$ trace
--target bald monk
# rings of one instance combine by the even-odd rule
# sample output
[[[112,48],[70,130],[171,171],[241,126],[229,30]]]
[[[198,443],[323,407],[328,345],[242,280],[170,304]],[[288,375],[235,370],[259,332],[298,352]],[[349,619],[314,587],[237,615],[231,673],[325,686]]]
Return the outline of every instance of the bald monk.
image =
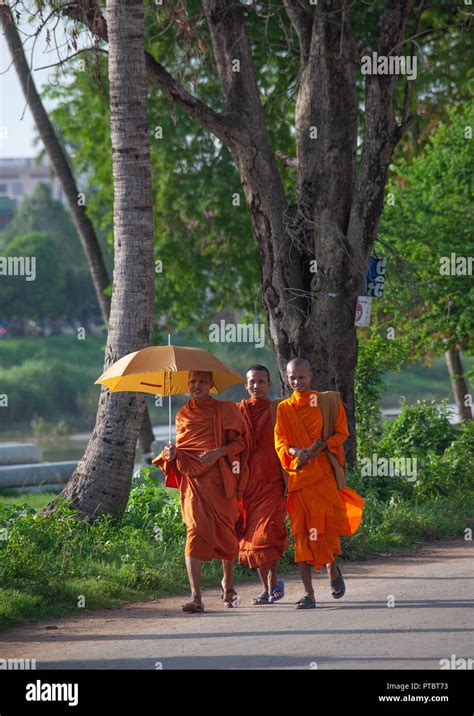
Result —
[[[344,463],[343,444],[348,436],[347,419],[342,402],[339,398],[334,433],[323,439],[323,418],[318,391],[311,390],[310,386],[313,375],[309,362],[303,358],[296,358],[287,364],[287,380],[294,392],[290,398],[279,403],[275,428],[275,446],[282,465],[289,472],[288,487],[288,509],[295,548],[295,558],[306,593],[295,605],[300,609],[316,607],[311,575],[311,565],[317,572],[326,564],[334,599],[342,597],[345,592],[344,581],[335,557],[341,553],[340,536],[353,534],[358,529],[362,516],[364,500],[355,490],[346,486],[338,490],[334,472],[326,453],[331,452],[341,467]]]
[[[200,580],[202,562],[217,558],[222,560],[224,578],[220,585],[225,607],[237,607],[240,601],[233,585],[233,562],[238,553],[238,540],[234,529],[239,515],[238,502],[246,478],[247,449],[247,429],[244,419],[233,402],[216,400],[209,395],[213,382],[212,373],[201,371],[190,371],[188,385],[191,398],[176,414],[176,444],[168,444],[159,456],[153,460],[165,473],[167,486],[179,487],[181,510],[187,530],[185,558],[192,600],[182,606],[184,612],[204,612],[201,593]]]
[[[278,580],[278,561],[288,545],[287,532],[285,521],[286,513],[286,472],[282,469],[274,444],[274,429],[277,401],[269,401],[268,394],[271,384],[269,371],[264,365],[254,365],[246,372],[246,388],[251,398],[239,402],[238,406],[249,426],[249,452],[248,465],[249,473],[245,490],[240,503],[241,515],[238,532],[240,538],[239,563],[257,570],[263,587],[262,593],[254,598],[253,605],[263,605],[279,601],[285,594],[283,580]]]

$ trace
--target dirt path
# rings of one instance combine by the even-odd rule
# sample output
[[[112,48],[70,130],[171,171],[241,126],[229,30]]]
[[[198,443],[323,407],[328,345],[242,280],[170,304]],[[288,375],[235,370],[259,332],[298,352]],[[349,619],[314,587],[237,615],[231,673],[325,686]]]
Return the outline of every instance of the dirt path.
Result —
[[[317,610],[296,611],[293,604],[303,591],[296,576],[286,576],[287,596],[277,605],[261,607],[250,606],[250,600],[258,591],[255,583],[239,585],[238,590],[242,598],[242,608],[224,611],[217,588],[205,590],[203,598],[207,613],[188,616],[180,610],[187,597],[170,597],[133,605],[82,613],[78,617],[61,619],[14,628],[0,634],[0,658],[36,658],[36,668],[113,669],[240,668],[327,669],[350,668],[414,669],[425,668],[439,670],[441,658],[474,658],[473,543],[455,539],[410,553],[343,565],[342,570],[346,580],[347,594],[341,601],[332,600],[325,575],[316,577]],[[387,606],[392,595],[394,607]]]

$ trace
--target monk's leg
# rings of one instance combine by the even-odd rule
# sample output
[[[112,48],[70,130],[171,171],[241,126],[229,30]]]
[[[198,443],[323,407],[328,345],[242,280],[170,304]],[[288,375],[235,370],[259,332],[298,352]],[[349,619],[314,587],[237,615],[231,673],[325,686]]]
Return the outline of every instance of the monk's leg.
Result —
[[[272,590],[276,589],[278,578],[278,560],[275,560],[271,565],[269,570],[268,581],[269,589]]]
[[[202,603],[201,596],[200,582],[202,561],[196,558],[186,555],[185,558],[186,565],[189,583],[190,583],[192,597],[195,598]]]
[[[258,572],[261,582],[263,586],[263,590],[262,594],[268,594],[269,588],[269,583],[270,565],[264,565],[258,568]]]
[[[233,590],[233,568],[234,560],[224,560],[223,558],[222,563],[223,573],[222,588],[225,590]]]
[[[339,574],[338,569],[336,562],[336,560],[332,561],[334,562],[326,564],[328,575],[330,580],[333,581],[338,578]]]
[[[305,590],[305,594],[309,597],[314,600],[314,591],[312,583],[311,569],[312,565],[305,562],[299,562],[298,565],[300,574]]]

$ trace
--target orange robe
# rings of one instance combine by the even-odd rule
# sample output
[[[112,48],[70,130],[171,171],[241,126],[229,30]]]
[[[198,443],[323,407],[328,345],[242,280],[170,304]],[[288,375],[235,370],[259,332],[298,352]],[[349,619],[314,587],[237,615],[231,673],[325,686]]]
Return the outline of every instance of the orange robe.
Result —
[[[241,514],[238,525],[238,535],[240,539],[239,562],[251,568],[255,568],[269,565],[279,558],[288,545],[287,532],[285,521],[286,513],[286,487],[279,459],[274,447],[274,432],[270,409],[270,400],[252,398],[241,401],[237,406],[248,422],[249,438],[248,480],[240,505]]]
[[[322,438],[323,420],[321,410],[317,404],[317,391],[310,390],[302,393],[295,391],[289,399],[280,402],[277,409],[277,421],[275,427],[275,446],[282,465],[289,472],[288,487],[288,509],[295,548],[295,562],[305,562],[313,565],[317,572],[326,564],[333,562],[336,556],[341,554],[340,536],[356,533],[362,518],[364,500],[357,492],[348,486],[338,491],[333,471],[327,456],[322,452],[298,471],[294,470],[299,461],[288,453],[288,447],[306,448],[315,440]],[[334,433],[327,441],[329,451],[335,454],[340,464],[344,465],[343,444],[349,435],[344,407],[340,400],[338,415]]]
[[[161,468],[167,477],[166,485],[178,485],[180,492],[180,500],[182,516],[187,528],[185,555],[205,561],[215,558],[231,560],[238,555],[238,541],[235,529],[239,514],[238,503],[247,475],[247,428],[244,420],[234,403],[209,397],[201,401],[191,400],[178,411],[176,418],[176,437],[177,455],[174,461],[166,461],[162,453],[152,461]],[[202,464],[198,458],[200,452],[226,446],[226,454],[210,467]]]

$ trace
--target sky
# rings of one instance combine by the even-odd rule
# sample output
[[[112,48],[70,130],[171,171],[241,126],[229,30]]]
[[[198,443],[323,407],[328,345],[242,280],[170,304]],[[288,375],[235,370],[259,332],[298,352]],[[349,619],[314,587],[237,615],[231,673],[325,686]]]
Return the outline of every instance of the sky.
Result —
[[[37,133],[31,113],[25,102],[24,96],[14,68],[11,64],[11,56],[3,33],[0,29],[0,86],[0,127],[6,128],[7,136],[4,138],[5,128],[0,133],[0,157],[36,157],[42,147],[42,143],[32,144]],[[30,67],[37,68],[57,62],[57,52],[47,45],[44,31],[39,37],[35,45],[32,64],[31,59],[32,40],[26,40],[27,57]],[[52,79],[54,68],[33,71],[33,77],[38,91]],[[57,34],[59,44],[63,38],[63,30]],[[26,32],[31,32],[30,27],[22,25],[22,29]],[[63,48],[61,56],[66,54]],[[52,105],[45,104],[47,109]]]

